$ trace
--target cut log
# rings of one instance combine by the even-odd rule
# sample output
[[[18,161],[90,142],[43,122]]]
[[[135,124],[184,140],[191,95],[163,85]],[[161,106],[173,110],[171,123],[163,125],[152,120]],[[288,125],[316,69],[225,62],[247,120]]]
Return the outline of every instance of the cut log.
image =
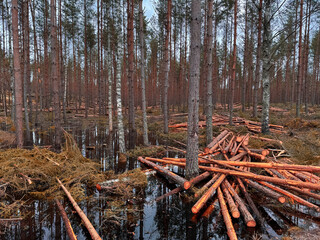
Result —
[[[232,216],[234,217],[232,218],[238,218],[240,217],[240,213],[238,208],[235,203],[229,191],[223,183],[221,186],[221,187],[224,195],[226,199],[229,206],[230,211]]]
[[[82,220],[85,226],[90,234],[92,239],[95,240],[102,240],[101,238],[91,223],[87,217],[75,201],[68,190],[65,187],[62,183],[58,178],[56,178],[61,187],[65,193],[76,211]]]
[[[228,165],[233,166],[241,166],[253,168],[270,168],[280,170],[290,170],[305,171],[316,172],[320,172],[320,167],[318,166],[301,165],[285,164],[275,163],[255,162],[248,162],[238,161],[234,161],[233,158],[230,158],[230,161],[218,160],[212,160],[213,164],[214,163],[220,164],[219,163]],[[242,156],[246,155],[244,151]],[[236,155],[237,156],[240,154]]]
[[[190,182],[176,174],[154,163],[142,158],[143,157],[138,157],[138,160],[143,163],[154,169],[158,172],[166,177],[167,177],[178,184],[186,190],[190,188],[191,186]]]
[[[311,192],[308,190],[304,188],[300,189],[302,188],[293,187],[295,186],[284,185],[285,188],[289,189],[301,194],[315,199],[320,200],[320,195],[319,195],[315,193]],[[278,178],[285,178],[282,175],[275,170],[273,169],[265,169],[268,173]],[[275,173],[277,173],[281,176],[279,176]]]
[[[313,177],[308,176],[305,174],[301,172],[294,171],[290,171],[291,173],[300,179],[304,181],[315,183],[320,183],[320,181],[318,180]]]
[[[55,201],[56,203],[60,213],[63,221],[65,225],[66,229],[66,231],[70,239],[71,240],[77,240],[77,239],[76,235],[75,235],[69,219],[63,207],[60,202],[56,199]]]
[[[205,172],[200,175],[190,180],[191,185],[194,185],[205,179],[211,175],[209,172]],[[167,197],[175,194],[178,193],[184,189],[182,187],[178,187],[165,194],[155,199],[155,201],[159,201]]]
[[[217,197],[207,208],[202,215],[202,217],[206,218],[208,219],[214,210],[216,206],[216,201],[217,203],[218,199]]]
[[[240,178],[236,178],[239,184],[239,186],[249,205],[252,210],[256,216],[260,223],[261,224],[263,224],[265,220],[264,219],[256,206],[250,195],[247,191],[245,186]]]
[[[244,218],[245,222],[248,227],[255,227],[256,225],[256,223],[250,212],[248,210],[243,201],[232,187],[228,181],[227,180],[222,183],[225,185],[225,186],[229,191],[237,203],[239,207],[239,209],[241,213]]]
[[[247,152],[242,152],[230,158],[229,161],[237,161],[241,160],[244,156],[248,154]]]
[[[224,161],[212,160],[213,162],[223,166],[231,168],[236,170],[234,170],[224,169],[199,165],[199,169],[201,169],[207,171],[226,174],[237,176],[243,178],[265,181],[274,183],[282,185],[289,185],[299,187],[312,189],[316,190],[320,190],[320,184],[316,184],[307,182],[301,182],[293,180],[270,177],[256,174],[246,171],[242,171],[239,169],[237,169],[232,166],[222,163],[224,162],[228,163],[228,161]],[[186,165],[185,163],[181,163],[177,162],[175,165],[183,167],[187,166]],[[162,160],[161,162],[166,162],[166,160]],[[248,162],[251,163],[253,162]],[[294,166],[296,165],[291,165]]]
[[[229,132],[228,130],[225,130],[219,134],[215,139],[214,137],[214,139],[210,144],[209,143],[207,147],[210,149],[211,148],[219,142],[222,138],[226,136]]]
[[[318,212],[320,212],[320,207],[317,206],[295,195],[285,190],[273,185],[262,181],[258,181],[259,183],[284,195],[291,199],[294,202],[292,203],[297,202],[301,204],[317,211]]]
[[[224,199],[222,192],[219,186],[218,191],[218,196],[219,202],[221,209],[221,210],[224,220],[227,230],[227,235],[228,235],[230,240],[237,240],[237,236],[234,229],[231,218],[228,211],[225,200]]]
[[[222,183],[226,176],[227,175],[223,174],[217,179],[217,181],[213,183],[213,184],[203,196],[202,194],[202,196],[192,208],[192,212],[195,214],[199,212],[206,202],[212,197],[216,190],[220,185]]]
[[[266,138],[252,135],[251,138],[253,138],[258,139],[263,141],[274,142],[278,143],[282,145],[282,141],[281,141],[274,139]]]
[[[234,140],[235,140],[235,136],[233,136],[228,144],[222,151],[222,153],[227,154],[225,153],[229,152],[229,150],[233,144]]]
[[[211,147],[209,152],[212,153],[218,148],[221,143],[222,145],[222,142],[224,142],[228,136],[232,134],[230,131],[229,133],[226,134],[228,135],[226,135],[215,144]]]
[[[245,145],[245,141],[249,138],[249,133],[245,136],[244,136],[240,143],[238,145],[236,149],[235,150],[233,155],[235,155],[238,151],[240,147]]]
[[[236,150],[238,146],[237,142],[235,140],[232,147],[232,148],[229,149],[231,157],[232,155],[233,157],[236,153]]]
[[[194,195],[196,199],[197,198],[198,198],[204,194],[202,193],[205,193],[214,182],[219,178],[221,174],[216,174],[214,175],[213,176],[211,180],[210,180],[203,186],[198,190],[196,191]]]
[[[280,194],[268,188],[264,187],[257,183],[250,180],[245,179],[244,181],[257,190],[272,198],[277,200],[281,203],[287,202],[286,201],[285,197],[284,197]]]

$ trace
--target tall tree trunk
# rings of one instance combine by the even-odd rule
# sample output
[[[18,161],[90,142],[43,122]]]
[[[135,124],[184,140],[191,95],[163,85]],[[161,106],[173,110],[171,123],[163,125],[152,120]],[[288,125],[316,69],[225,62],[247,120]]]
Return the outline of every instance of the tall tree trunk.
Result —
[[[39,88],[40,68],[39,63],[40,63],[39,59],[38,48],[37,37],[36,33],[35,16],[35,2],[33,2],[33,6],[31,3],[30,6],[32,19],[34,47],[34,65],[33,78],[33,82],[35,82],[35,116],[34,125],[37,126],[38,124],[38,118],[39,98]]]
[[[299,51],[298,64],[297,83],[297,90],[296,109],[296,117],[299,118],[300,118],[300,112],[301,98],[301,94],[302,76],[302,65],[303,67],[302,60],[302,36],[303,18],[303,0],[301,0],[300,3],[300,15],[299,26]]]
[[[212,124],[212,111],[213,107],[212,98],[212,51],[213,29],[213,0],[208,0],[207,29],[207,51],[208,49],[207,56],[207,101],[206,122],[206,141],[208,145],[212,140],[213,135]]]
[[[43,40],[44,42],[44,76],[43,80],[44,84],[43,85],[44,89],[42,92],[44,93],[39,97],[43,98],[44,96],[44,108],[48,108],[49,106],[48,100],[49,96],[49,71],[48,66],[49,68],[48,49],[48,6],[48,0],[45,0],[45,13],[44,32]]]
[[[22,105],[23,107],[22,81],[20,65],[20,51],[19,44],[18,21],[18,4],[17,0],[12,0],[12,21],[13,43],[13,50],[14,72],[14,76],[15,82],[14,86],[15,90],[15,117],[16,115],[15,121],[16,131],[17,145],[20,149],[23,145],[23,120]]]
[[[142,6],[143,0],[139,0],[139,8],[140,32],[140,48],[141,60],[140,64],[141,72],[141,84],[142,98],[142,102],[143,122],[143,137],[144,145],[149,145],[148,134],[147,116],[146,111],[146,99],[145,80],[145,59],[144,52],[145,54],[144,41],[144,23],[143,10]]]
[[[262,133],[267,134],[269,133],[269,119],[270,97],[270,75],[271,61],[270,57],[271,35],[271,2],[274,0],[266,0],[265,3],[265,9],[263,23],[263,71],[262,75],[263,89],[263,95],[262,114],[261,127]]]
[[[97,54],[97,74],[98,92],[98,97],[99,115],[103,114],[102,113],[102,99],[101,82],[101,78],[100,53],[100,2],[101,1],[97,0],[97,45],[98,49]]]
[[[55,143],[56,147],[60,147],[61,141],[61,130],[60,115],[61,115],[60,111],[59,91],[58,70],[58,53],[57,55],[58,48],[57,40],[56,9],[56,0],[51,0],[51,54],[51,72],[53,88],[53,103],[54,115],[55,137]]]
[[[297,28],[298,10],[298,1],[295,1],[295,18],[294,31],[293,50],[292,67],[292,79],[291,92],[290,107],[292,107],[294,100],[295,94],[295,90],[296,68],[296,42]]]
[[[233,114],[233,108],[234,94],[234,90],[236,75],[236,52],[237,28],[237,0],[235,0],[234,5],[234,28],[233,55],[233,60],[232,75],[232,79],[230,85],[229,107],[229,124],[232,125],[233,125],[233,120],[232,122]]]
[[[128,72],[129,94],[129,149],[133,149],[135,146],[135,137],[136,133],[135,128],[135,111],[134,106],[135,108],[134,99],[134,27],[133,23],[134,17],[134,0],[128,0],[127,12],[128,16],[127,15],[128,19],[127,31],[128,37],[127,41],[128,45],[128,62],[129,68]]]
[[[245,10],[245,35],[244,42],[243,65],[242,85],[241,88],[241,98],[242,112],[245,112],[246,106],[245,108],[246,100],[246,92],[247,80],[248,72],[247,74],[248,64],[248,4],[246,1]]]
[[[191,45],[190,60],[190,72],[189,85],[188,108],[188,131],[187,144],[186,173],[186,177],[189,179],[198,175],[199,171],[198,160],[198,141],[199,103],[199,94],[200,60],[201,32],[201,5],[196,0],[192,0],[191,11],[191,37],[190,41]]]
[[[89,88],[88,75],[88,71],[87,54],[87,21],[86,4],[86,0],[84,0],[84,79],[86,88],[85,93],[86,93],[85,98],[85,115],[86,119],[88,117],[89,101]]]
[[[113,118],[112,109],[113,111],[112,104],[112,96],[113,98],[112,91],[113,93],[112,88],[113,84],[112,81],[112,73],[111,68],[107,68],[109,69],[108,80],[108,114],[109,126],[109,130],[110,132],[113,131]],[[111,56],[109,56],[109,65],[113,64],[112,63]]]
[[[260,71],[261,45],[261,38],[262,20],[262,1],[264,0],[260,0],[259,3],[259,11],[258,30],[258,43],[257,48],[256,67],[254,83],[254,88],[253,107],[253,117],[257,117],[258,96],[258,90],[260,78]]]
[[[304,72],[305,90],[305,113],[308,114],[308,105],[310,93],[309,90],[308,69],[308,65],[309,61],[308,62],[309,52],[309,40],[310,30],[311,12],[311,1],[309,0],[307,6],[308,6],[307,9],[306,15],[307,13],[306,24],[306,33],[305,48],[304,46],[305,51],[305,55]]]
[[[117,116],[118,129],[119,143],[119,151],[120,153],[124,153],[126,151],[125,144],[124,131],[123,120],[122,109],[121,90],[121,72],[120,61],[117,56],[119,55],[115,52],[118,50],[114,49],[114,62],[113,64],[114,68],[114,72],[116,84],[116,96]]]
[[[168,113],[169,115],[168,108],[168,98],[169,78],[169,70],[170,66],[169,53],[169,44],[171,28],[171,0],[168,0],[167,10],[166,31],[166,35],[165,42],[163,70],[164,74],[163,96],[163,106],[164,126],[164,133],[167,134],[168,132],[168,126],[169,118]]]
[[[24,0],[22,9],[23,13],[23,17],[22,21],[23,25],[22,27],[23,37],[23,60],[24,65],[23,70],[23,97],[25,118],[26,132],[27,139],[29,140],[30,134],[29,114],[28,107],[28,96],[29,92],[30,74],[30,55],[29,50],[30,52],[29,43],[29,16],[28,1]]]

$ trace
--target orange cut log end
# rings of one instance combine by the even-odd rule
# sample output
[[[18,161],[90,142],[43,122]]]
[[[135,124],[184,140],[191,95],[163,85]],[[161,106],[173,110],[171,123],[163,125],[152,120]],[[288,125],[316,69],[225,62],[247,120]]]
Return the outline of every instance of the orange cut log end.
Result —
[[[192,209],[192,213],[197,214],[199,211],[199,209],[195,207],[192,207],[191,211]]]
[[[285,203],[286,201],[285,197],[279,197],[278,200],[280,203]]]
[[[252,220],[247,222],[247,227],[255,227],[256,226],[256,222]]]
[[[186,190],[190,188],[191,186],[190,182],[188,181],[184,183],[184,189]]]
[[[232,212],[232,217],[235,218],[239,218],[240,217],[240,213],[238,211],[236,212]]]
[[[97,190],[100,191],[102,190],[100,189],[102,189],[100,184],[97,184],[96,187]]]

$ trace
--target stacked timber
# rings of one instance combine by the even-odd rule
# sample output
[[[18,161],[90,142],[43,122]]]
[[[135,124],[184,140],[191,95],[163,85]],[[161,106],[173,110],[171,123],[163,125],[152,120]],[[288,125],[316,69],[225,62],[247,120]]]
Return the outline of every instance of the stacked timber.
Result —
[[[249,131],[255,133],[261,133],[261,123],[244,119],[245,118],[235,117],[233,119],[233,124],[236,126],[246,126]],[[229,118],[228,116],[220,115],[214,115],[212,118],[212,125],[215,126],[224,126],[229,125]],[[270,132],[280,134],[285,132],[284,127],[280,125],[269,124],[269,126]],[[187,130],[187,123],[185,122],[186,123],[182,123],[171,125],[169,125],[169,128],[171,128],[183,130]],[[206,121],[199,121],[199,128],[203,128],[206,127]]]
[[[257,193],[284,206],[291,204],[299,204],[307,207],[317,212],[320,212],[320,207],[310,201],[313,199],[320,200],[320,194],[317,193],[320,189],[320,177],[314,174],[320,172],[320,166],[313,166],[290,164],[268,157],[270,151],[266,149],[252,149],[248,144],[250,135],[240,136],[236,136],[228,130],[224,130],[206,147],[204,151],[198,154],[199,176],[189,180],[163,167],[165,165],[172,165],[180,167],[184,169],[186,165],[186,158],[154,158],[148,157],[144,158],[140,157],[137,159],[146,166],[151,168],[161,174],[169,180],[177,184],[177,187],[171,191],[157,198],[156,202],[171,195],[184,191],[189,194],[194,196],[195,202],[191,210],[196,217],[200,216],[208,218],[215,207],[215,202],[219,202],[222,215],[225,222],[230,239],[237,239],[236,235],[232,222],[232,218],[242,217],[247,227],[255,227],[257,223],[263,224],[265,220],[256,203],[251,193]],[[262,138],[263,141],[278,141],[273,139]]]

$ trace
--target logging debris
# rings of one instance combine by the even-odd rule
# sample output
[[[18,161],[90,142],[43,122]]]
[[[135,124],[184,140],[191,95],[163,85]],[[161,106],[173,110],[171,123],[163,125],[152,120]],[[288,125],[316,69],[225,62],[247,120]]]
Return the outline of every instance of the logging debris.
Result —
[[[247,227],[256,227],[256,220],[261,224],[265,223],[263,216],[259,211],[258,204],[255,200],[257,195],[264,199],[267,198],[272,202],[285,208],[294,204],[299,204],[311,209],[319,213],[320,207],[310,199],[320,199],[320,177],[316,175],[320,170],[319,166],[292,164],[292,160],[285,158],[281,158],[281,154],[275,157],[274,152],[286,153],[282,147],[282,141],[250,135],[237,136],[232,132],[228,130],[224,130],[205,148],[204,152],[199,151],[198,160],[200,175],[194,179],[189,180],[189,181],[169,170],[165,171],[162,169],[162,165],[177,166],[184,169],[186,165],[186,158],[163,158],[139,157],[138,160],[146,166],[152,168],[172,182],[174,182],[178,187],[156,199],[158,201],[175,194],[184,191],[189,195],[193,195],[190,199],[194,200],[194,204],[191,211],[198,216],[200,214],[208,218],[214,208],[214,196],[218,196],[221,210],[228,230],[228,234],[231,239],[236,239],[232,224],[231,217],[235,218],[239,218],[239,213],[246,223]],[[260,142],[261,146],[270,145],[279,147],[281,149],[256,149],[257,143],[253,149],[249,142]],[[186,125],[180,124],[173,127],[184,128]],[[189,187],[184,187],[187,181]],[[283,128],[278,128],[281,132]]]
[[[93,161],[82,156],[80,151],[71,135],[65,132],[66,145],[61,153],[56,153],[48,150],[36,147],[32,150],[22,149],[9,149],[0,151],[0,177],[1,181],[0,185],[6,184],[6,189],[5,194],[10,197],[10,201],[6,201],[6,196],[1,198],[0,207],[1,217],[9,217],[14,216],[19,217],[19,208],[22,207],[24,201],[19,201],[23,195],[25,200],[30,199],[54,199],[62,197],[61,192],[55,178],[59,177],[68,188],[73,197],[78,201],[86,198],[84,186],[93,186],[97,183],[106,179],[106,176],[99,171],[100,165]],[[0,190],[4,191],[1,186]]]
[[[259,122],[247,120],[244,118],[238,117],[234,117],[232,121],[235,126],[245,126],[250,132],[257,133],[261,133],[261,123]],[[228,116],[220,115],[214,115],[212,118],[212,125],[215,126],[225,126],[229,125],[229,118]],[[272,133],[281,134],[286,133],[283,126],[279,125],[269,124],[270,132]],[[187,124],[186,122],[184,123],[180,123],[172,125],[169,125],[169,128],[172,128],[182,130],[187,130]],[[205,127],[206,127],[206,121],[199,121],[199,128],[201,129]]]

